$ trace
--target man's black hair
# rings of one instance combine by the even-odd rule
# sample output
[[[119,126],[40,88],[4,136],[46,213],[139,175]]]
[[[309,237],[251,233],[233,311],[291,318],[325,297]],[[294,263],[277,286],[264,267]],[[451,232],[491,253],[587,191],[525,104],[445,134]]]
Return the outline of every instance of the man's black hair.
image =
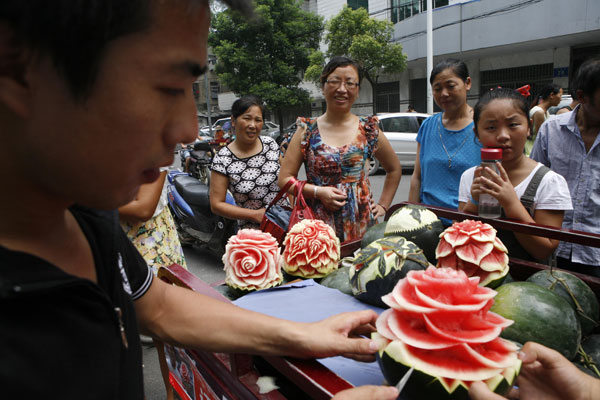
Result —
[[[594,94],[600,87],[600,58],[593,58],[585,61],[579,68],[571,85],[573,89],[572,98],[577,99],[577,92],[581,91],[584,95],[589,97],[593,104],[594,99],[593,98]]]
[[[0,75],[10,75],[22,81],[27,58],[36,55],[48,56],[52,61],[57,71],[65,80],[75,99],[84,100],[89,95],[94,84],[104,53],[109,42],[123,36],[144,30],[150,26],[152,17],[152,8],[156,0],[0,0]],[[249,0],[223,0],[232,7],[247,15],[253,11]],[[171,0],[175,1],[186,1],[191,5],[208,5],[209,0]]]

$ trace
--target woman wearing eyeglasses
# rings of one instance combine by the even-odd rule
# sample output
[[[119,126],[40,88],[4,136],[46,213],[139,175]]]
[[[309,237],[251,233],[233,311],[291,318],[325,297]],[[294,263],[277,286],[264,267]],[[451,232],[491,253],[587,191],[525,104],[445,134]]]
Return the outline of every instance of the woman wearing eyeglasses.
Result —
[[[326,112],[317,118],[299,118],[297,122],[298,128],[289,145],[284,157],[279,177],[279,186],[283,187],[288,180],[297,176],[300,167],[304,162],[307,180],[302,193],[306,199],[313,199],[312,208],[316,216],[333,227],[342,243],[361,239],[368,227],[375,223],[378,217],[384,216],[392,201],[401,178],[402,171],[399,161],[386,137],[380,134],[377,117],[358,117],[351,112],[352,106],[358,97],[361,78],[360,68],[354,61],[346,57],[334,57],[325,67],[321,75],[320,80],[327,107]],[[371,157],[376,157],[386,172],[385,185],[378,202],[372,199],[369,181],[366,175],[365,165]]]

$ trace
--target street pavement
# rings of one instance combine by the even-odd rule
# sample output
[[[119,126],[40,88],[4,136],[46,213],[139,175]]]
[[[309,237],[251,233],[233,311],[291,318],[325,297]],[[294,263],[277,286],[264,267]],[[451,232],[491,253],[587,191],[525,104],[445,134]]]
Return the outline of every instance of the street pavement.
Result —
[[[225,276],[221,260],[217,257],[206,251],[190,247],[186,247],[184,251],[189,270],[207,283],[211,284],[224,281]],[[164,400],[166,395],[158,362],[156,350],[153,346],[144,345],[143,349],[144,367],[144,383],[146,396],[146,400]],[[392,204],[408,200],[409,183],[412,170],[405,170]],[[371,186],[375,199],[379,200],[379,195],[383,187],[385,175],[382,171],[377,174],[370,177]],[[300,173],[299,179],[306,179]]]

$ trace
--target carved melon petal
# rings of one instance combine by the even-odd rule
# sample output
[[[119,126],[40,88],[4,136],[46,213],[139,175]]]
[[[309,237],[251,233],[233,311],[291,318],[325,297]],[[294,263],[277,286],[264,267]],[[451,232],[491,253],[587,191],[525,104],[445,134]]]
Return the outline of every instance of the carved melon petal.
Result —
[[[475,312],[481,310],[486,304],[488,300],[484,300],[476,303],[466,304],[447,304],[439,301],[421,292],[418,288],[414,288],[415,293],[417,297],[425,306],[429,306],[437,310],[458,311],[470,311]]]
[[[393,311],[387,320],[389,330],[399,339],[408,345],[423,349],[444,349],[456,345],[458,341],[448,338],[431,334],[422,317],[422,316],[406,312],[399,312]]]
[[[502,330],[501,326],[496,326],[492,324],[488,324],[488,326],[483,326],[478,329],[463,329],[465,328],[458,320],[456,324],[436,323],[435,318],[430,318],[425,314],[423,318],[426,326],[429,331],[438,336],[457,343],[465,342],[468,343],[486,343],[494,339],[499,336]],[[473,318],[477,318],[477,315],[472,315]]]
[[[488,224],[483,224],[470,234],[470,237],[474,240],[481,242],[493,242],[496,237],[496,230]]]
[[[438,258],[437,268],[448,268],[457,269],[457,258],[455,254],[451,254],[449,256]]]
[[[509,269],[507,264],[507,266],[502,271],[498,271],[488,272],[483,270],[479,270],[481,271],[480,278],[481,280],[480,285],[483,286],[487,286],[489,283],[494,281],[508,274]]]
[[[444,257],[452,253],[453,253],[453,246],[444,238],[442,238],[438,243],[435,253],[436,258],[439,259],[440,257]]]
[[[489,242],[481,242],[473,241],[467,245],[459,247],[455,249],[457,256],[465,262],[469,262],[476,265],[479,265],[482,259],[490,253],[494,247],[493,243]]]
[[[408,280],[404,279],[398,282],[391,293],[382,297],[382,301],[390,307],[411,312],[416,312],[427,313],[436,311],[435,309],[427,307],[426,305],[422,305],[415,293],[415,290],[409,285]],[[392,297],[394,301],[390,301],[389,297]]]
[[[448,228],[440,242],[445,239],[453,247],[461,246],[469,241],[469,235],[458,229],[452,229]]]
[[[497,236],[494,241],[494,244],[495,248],[505,253],[508,253],[508,250],[502,242]]]
[[[502,252],[495,248],[490,253],[481,260],[479,267],[484,270],[490,272],[497,271],[501,271],[505,268],[508,263],[508,257],[506,253]]]

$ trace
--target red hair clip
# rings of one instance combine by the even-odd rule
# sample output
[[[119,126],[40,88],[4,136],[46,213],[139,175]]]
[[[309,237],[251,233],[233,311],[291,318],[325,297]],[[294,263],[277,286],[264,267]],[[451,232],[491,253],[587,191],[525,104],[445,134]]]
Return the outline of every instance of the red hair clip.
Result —
[[[529,97],[530,95],[530,85],[528,84],[516,89],[515,90],[525,97]]]

